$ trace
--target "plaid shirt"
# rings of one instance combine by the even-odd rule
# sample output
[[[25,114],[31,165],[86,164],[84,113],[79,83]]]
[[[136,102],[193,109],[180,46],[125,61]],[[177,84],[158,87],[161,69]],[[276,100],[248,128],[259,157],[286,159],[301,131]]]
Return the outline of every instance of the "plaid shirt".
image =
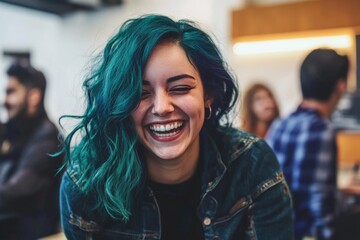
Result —
[[[319,239],[328,239],[332,233],[331,226],[334,217],[335,207],[336,183],[336,148],[334,130],[329,120],[322,118],[315,110],[303,108],[300,106],[297,110],[285,119],[275,121],[267,134],[266,139],[276,154],[292,193],[295,216],[295,228],[296,238],[300,239],[304,236],[308,235],[315,236]]]

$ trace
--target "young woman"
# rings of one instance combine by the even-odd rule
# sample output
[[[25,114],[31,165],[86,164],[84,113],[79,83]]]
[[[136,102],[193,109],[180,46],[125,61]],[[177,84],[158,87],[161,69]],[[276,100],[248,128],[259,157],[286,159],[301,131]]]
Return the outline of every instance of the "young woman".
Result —
[[[85,115],[78,117],[82,120],[66,139],[67,171],[63,179],[61,191],[62,225],[68,239],[231,239],[292,239],[293,230],[291,201],[288,189],[274,154],[264,141],[231,128],[226,116],[236,101],[237,89],[216,46],[209,36],[190,21],[175,21],[165,16],[147,15],[126,21],[118,32],[106,45],[101,60],[84,84],[88,102]],[[79,142],[73,142],[78,132],[81,138]],[[228,123],[221,127],[220,123]]]
[[[272,92],[266,85],[260,83],[256,83],[251,86],[248,89],[245,93],[244,96],[242,108],[242,129],[246,131],[254,134],[262,138],[264,138],[271,124],[275,119],[279,117],[279,110],[277,102]]]

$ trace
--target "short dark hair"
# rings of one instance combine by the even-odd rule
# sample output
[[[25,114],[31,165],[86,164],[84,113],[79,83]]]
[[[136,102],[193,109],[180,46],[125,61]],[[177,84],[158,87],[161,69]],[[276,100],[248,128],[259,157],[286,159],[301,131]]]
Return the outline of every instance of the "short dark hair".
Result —
[[[37,70],[33,67],[27,62],[19,61],[15,61],[8,69],[7,71],[7,75],[11,77],[15,77],[18,81],[28,89],[38,88],[42,91],[43,95],[45,94],[46,84],[46,79],[43,73],[42,72]]]
[[[322,48],[320,49],[316,49],[310,52],[306,57],[301,65],[300,74],[301,88],[304,99],[314,99],[322,101],[325,101],[329,99],[335,87],[337,82],[343,80],[346,82],[349,68],[349,58],[345,55],[339,55],[335,50]]]

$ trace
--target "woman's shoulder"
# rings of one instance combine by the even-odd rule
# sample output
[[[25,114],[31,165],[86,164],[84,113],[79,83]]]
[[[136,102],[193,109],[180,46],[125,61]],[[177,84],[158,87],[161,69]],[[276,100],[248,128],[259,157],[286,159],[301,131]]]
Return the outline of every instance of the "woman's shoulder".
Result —
[[[80,165],[77,163],[68,163],[64,174],[63,181],[68,182],[68,184],[73,186],[73,187],[78,189],[81,190],[83,185],[86,181],[87,180],[81,177],[81,172]]]
[[[223,137],[222,160],[226,163],[229,176],[238,176],[242,175],[245,179],[252,183],[252,188],[256,194],[260,194],[254,189],[259,189],[264,190],[263,185],[271,185],[279,183],[283,181],[283,175],[276,157],[272,150],[265,140],[254,135],[238,129],[230,128],[225,128],[221,130]]]
[[[280,168],[276,157],[273,151],[264,139],[260,138],[253,134],[248,133],[239,129],[234,128],[231,127],[221,128],[218,130],[219,134],[214,141],[217,141],[217,145],[221,153],[223,161],[227,163],[226,165],[238,165],[244,167],[245,165],[248,170],[253,169],[263,168],[265,166],[276,171]]]
[[[85,183],[87,181],[79,177],[80,175],[78,166],[74,165],[75,166],[68,166],[62,177],[62,180],[60,190],[60,198],[62,199],[63,207],[68,207],[72,209],[72,211],[87,215],[91,214],[85,211],[94,207],[94,202],[96,195],[92,192],[87,193],[83,191],[83,186]]]
[[[76,192],[80,191],[80,188],[81,184],[79,175],[79,173],[80,175],[78,166],[72,166],[68,165],[62,177],[62,186],[63,190],[69,191]]]
[[[248,151],[253,151],[257,149],[263,151],[267,152],[268,150],[266,142],[262,139],[255,135],[239,129],[231,127],[222,127],[217,129],[217,133],[214,138],[221,152],[231,154],[232,158],[235,158]]]

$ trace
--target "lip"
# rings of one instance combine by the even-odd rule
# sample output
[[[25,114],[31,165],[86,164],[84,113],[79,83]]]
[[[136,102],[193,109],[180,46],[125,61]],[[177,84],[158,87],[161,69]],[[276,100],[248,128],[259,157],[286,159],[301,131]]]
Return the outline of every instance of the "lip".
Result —
[[[146,129],[146,130],[153,139],[160,142],[166,142],[173,141],[180,137],[184,130],[187,123],[185,121],[181,120],[173,120],[175,121],[157,122],[152,122],[151,124],[147,124]],[[182,124],[180,128],[176,130],[172,131],[170,130],[160,135],[160,133],[158,134],[154,133],[156,132],[151,129],[151,126],[158,125],[164,126],[167,125],[175,124],[175,123],[179,124],[180,123]]]
[[[271,111],[275,110],[274,109],[273,107],[265,107],[264,110]]]

